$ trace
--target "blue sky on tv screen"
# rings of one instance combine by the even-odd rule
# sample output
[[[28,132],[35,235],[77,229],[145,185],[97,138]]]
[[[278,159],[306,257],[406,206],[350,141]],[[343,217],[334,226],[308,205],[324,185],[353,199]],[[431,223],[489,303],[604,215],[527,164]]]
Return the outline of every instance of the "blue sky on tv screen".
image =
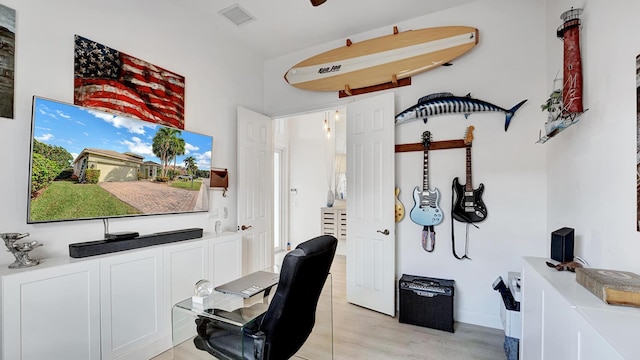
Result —
[[[144,161],[151,161],[160,164],[160,159],[152,153],[153,136],[162,126],[152,123],[68,104],[35,97],[33,133],[34,138],[43,143],[63,147],[75,158],[86,148],[102,149],[116,151],[121,153],[130,152],[144,157]],[[182,130],[180,135],[185,141],[185,155],[177,156],[176,165],[184,167],[184,159],[189,156],[195,157],[199,170],[209,170],[211,165],[212,137]]]

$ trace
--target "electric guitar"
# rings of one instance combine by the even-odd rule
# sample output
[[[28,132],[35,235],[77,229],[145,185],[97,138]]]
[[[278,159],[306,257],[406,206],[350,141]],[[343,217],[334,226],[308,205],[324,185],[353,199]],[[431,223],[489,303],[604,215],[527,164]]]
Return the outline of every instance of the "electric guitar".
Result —
[[[473,189],[472,184],[471,145],[473,138],[474,126],[469,126],[465,135],[464,142],[466,146],[466,183],[464,186],[460,184],[457,176],[453,181],[453,186],[456,198],[452,208],[452,214],[453,218],[460,222],[471,223],[480,222],[486,219],[487,215],[487,209],[482,199],[482,195],[484,190],[484,185],[481,183],[477,189]]]
[[[428,178],[428,150],[431,141],[430,139],[431,135],[429,131],[425,131],[422,136],[422,140],[424,148],[423,186],[422,191],[416,186],[413,193],[414,205],[410,212],[410,219],[417,224],[425,226],[431,226],[439,224],[443,219],[443,212],[438,206],[440,194],[438,189],[431,190],[429,187]]]
[[[405,213],[405,209],[403,204],[402,203],[399,199],[399,195],[400,189],[396,187],[395,192],[395,222],[397,223],[401,221],[404,217]]]

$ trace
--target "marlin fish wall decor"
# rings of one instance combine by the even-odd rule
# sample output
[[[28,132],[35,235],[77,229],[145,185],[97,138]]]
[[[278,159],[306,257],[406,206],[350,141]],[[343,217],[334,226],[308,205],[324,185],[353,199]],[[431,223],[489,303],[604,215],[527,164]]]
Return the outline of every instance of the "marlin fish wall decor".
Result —
[[[417,104],[407,109],[396,115],[395,120],[396,125],[413,120],[422,119],[426,124],[428,117],[437,115],[463,113],[466,119],[471,113],[478,112],[504,112],[506,116],[505,121],[505,131],[507,131],[511,120],[515,113],[528,99],[525,99],[508,110],[482,100],[471,98],[470,93],[463,97],[459,97],[447,92],[441,92],[428,95],[420,98]]]

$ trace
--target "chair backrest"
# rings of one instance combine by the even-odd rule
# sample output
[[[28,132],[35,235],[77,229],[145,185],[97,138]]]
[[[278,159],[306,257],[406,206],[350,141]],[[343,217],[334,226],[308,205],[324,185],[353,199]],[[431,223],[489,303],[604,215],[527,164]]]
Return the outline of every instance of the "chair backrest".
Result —
[[[278,286],[270,305],[261,322],[260,329],[265,333],[267,350],[270,359],[287,359],[294,355],[305,342],[312,330],[315,322],[316,307],[331,266],[337,246],[337,240],[334,236],[323,235],[304,242],[299,245],[285,256],[281,269]]]

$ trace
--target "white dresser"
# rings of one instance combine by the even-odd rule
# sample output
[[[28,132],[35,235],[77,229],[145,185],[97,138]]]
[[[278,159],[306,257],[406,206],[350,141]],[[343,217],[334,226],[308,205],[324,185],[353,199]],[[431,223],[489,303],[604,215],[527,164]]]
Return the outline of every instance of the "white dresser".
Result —
[[[191,296],[195,282],[203,278],[212,280],[216,285],[241,276],[242,262],[242,243],[240,233],[225,233],[218,237],[206,233],[203,238],[78,259],[67,257],[44,259],[40,265],[28,269],[11,270],[5,265],[0,268],[0,303],[2,311],[0,318],[0,360],[60,359],[68,360],[113,359],[148,359],[172,347],[171,332],[171,311],[173,304]]]
[[[321,210],[321,227],[323,235],[331,235],[335,237],[339,240],[346,240],[347,222],[346,208],[332,207],[322,207]]]
[[[575,281],[575,273],[551,269],[544,263],[549,259],[541,258],[525,257],[522,275],[522,337],[520,341],[520,360],[544,359],[589,360],[640,359],[640,343],[637,338],[640,331],[640,308],[607,305],[581,285]]]

